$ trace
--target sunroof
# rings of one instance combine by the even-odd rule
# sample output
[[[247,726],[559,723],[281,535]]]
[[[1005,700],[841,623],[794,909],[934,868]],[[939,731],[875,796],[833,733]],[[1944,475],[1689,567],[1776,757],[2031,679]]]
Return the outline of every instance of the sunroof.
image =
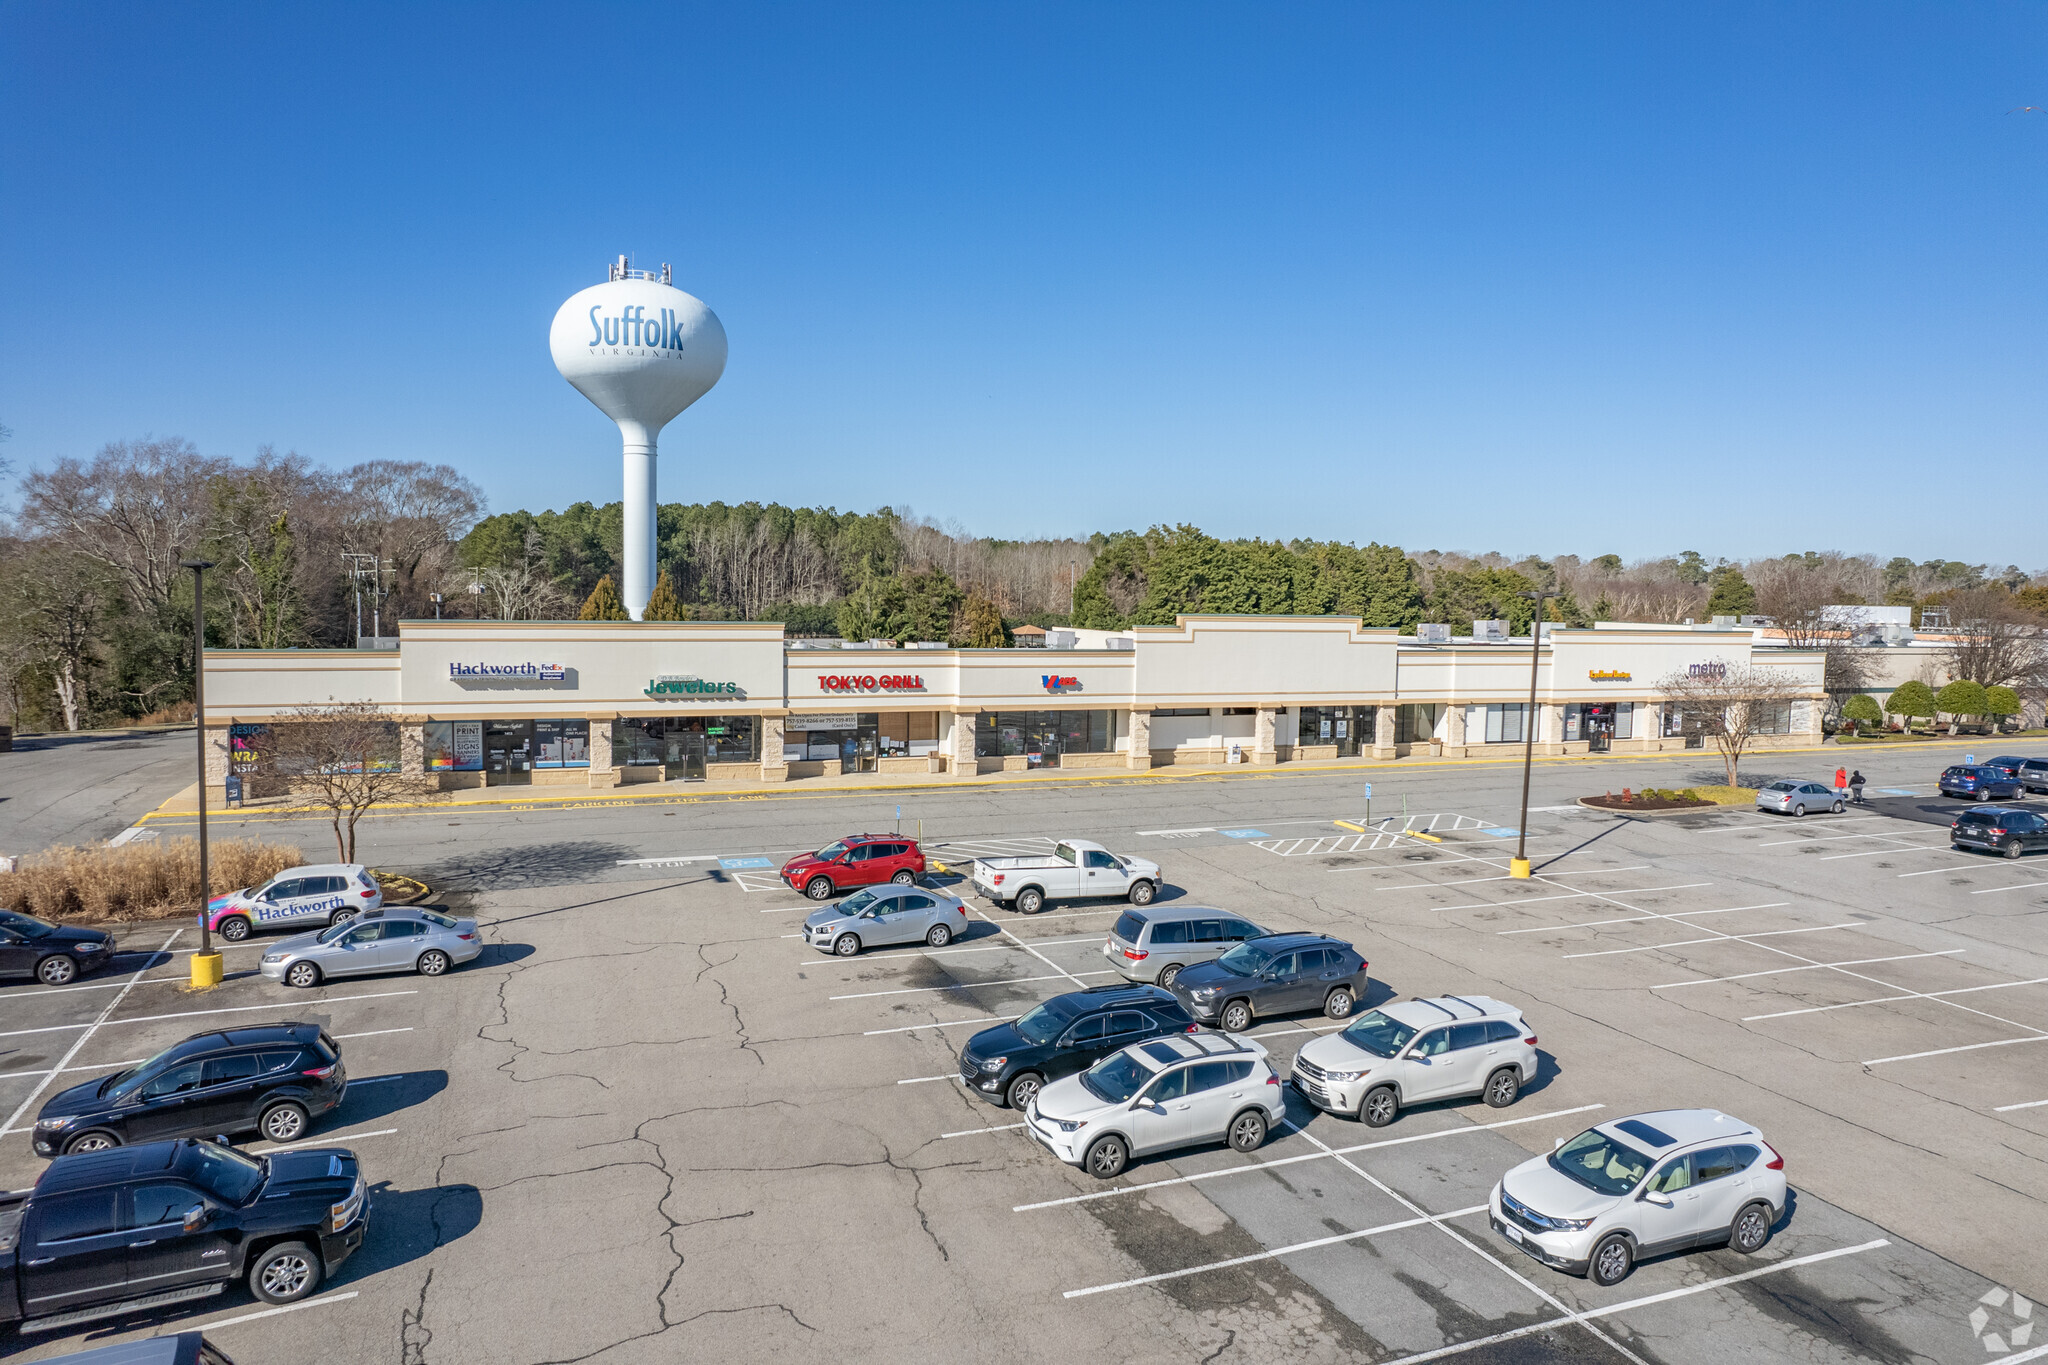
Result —
[[[1637,1119],[1627,1119],[1616,1123],[1614,1127],[1618,1130],[1632,1135],[1657,1148],[1673,1145],[1676,1140],[1669,1135]]]
[[[1157,1042],[1146,1045],[1142,1050],[1160,1064],[1170,1064],[1181,1060],[1181,1055],[1167,1043]]]

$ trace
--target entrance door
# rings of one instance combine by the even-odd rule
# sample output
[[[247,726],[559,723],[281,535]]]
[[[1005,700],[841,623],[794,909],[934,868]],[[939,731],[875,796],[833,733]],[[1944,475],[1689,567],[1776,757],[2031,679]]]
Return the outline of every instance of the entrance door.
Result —
[[[490,722],[485,724],[483,734],[485,767],[488,785],[496,785],[507,782],[530,782],[533,756],[532,751],[533,728],[531,722]]]
[[[1361,708],[1344,707],[1335,709],[1334,726],[1338,757],[1358,757],[1361,737],[1359,731],[1367,722],[1360,714]]]
[[[702,733],[688,732],[680,736],[680,762],[682,779],[688,781],[701,781],[706,779],[706,738]]]
[[[878,746],[876,732],[872,729],[865,728],[846,735],[842,740],[842,772],[872,773],[877,771]]]

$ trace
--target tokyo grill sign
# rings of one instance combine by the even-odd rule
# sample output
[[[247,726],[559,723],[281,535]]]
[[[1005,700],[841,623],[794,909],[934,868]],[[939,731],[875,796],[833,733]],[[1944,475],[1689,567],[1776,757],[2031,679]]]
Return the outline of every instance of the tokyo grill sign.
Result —
[[[921,675],[887,674],[883,675],[817,675],[819,689],[828,692],[904,692],[923,691],[925,687]]]

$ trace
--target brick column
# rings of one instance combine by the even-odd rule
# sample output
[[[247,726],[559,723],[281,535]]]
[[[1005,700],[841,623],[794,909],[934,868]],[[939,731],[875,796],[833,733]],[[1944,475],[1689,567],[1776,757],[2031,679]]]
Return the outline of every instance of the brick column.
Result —
[[[1391,759],[1397,756],[1395,740],[1396,728],[1396,716],[1394,707],[1383,705],[1376,708],[1375,717],[1372,756],[1377,759]]]
[[[423,722],[401,721],[399,728],[400,765],[402,774],[409,776],[421,776],[425,774]]]
[[[205,771],[206,799],[210,808],[216,810],[223,806],[225,799],[225,779],[229,770],[229,729],[226,723],[217,724],[209,723],[206,730],[205,751]],[[244,797],[254,794],[249,789],[254,774],[245,778]]]
[[[1250,760],[1256,765],[1273,765],[1277,763],[1277,739],[1279,708],[1261,707],[1257,711],[1255,726],[1255,747]]]
[[[1464,703],[1453,702],[1446,704],[1444,741],[1446,754],[1452,756],[1465,756],[1467,743],[1466,732],[1467,709]]]
[[[613,721],[609,719],[590,719],[589,724],[589,757],[588,782],[591,787],[609,787],[617,784],[618,775],[613,758]]]
[[[1130,769],[1145,770],[1153,766],[1150,754],[1149,732],[1150,712],[1133,709],[1129,713],[1129,749],[1127,757],[1127,765]]]
[[[972,777],[977,775],[978,767],[975,750],[975,723],[977,712],[969,710],[952,712],[952,728],[947,748],[949,769],[952,775],[958,777]]]
[[[762,716],[758,723],[760,763],[760,779],[764,782],[783,782],[788,780],[789,772],[784,756],[784,740],[786,728],[786,716]]]

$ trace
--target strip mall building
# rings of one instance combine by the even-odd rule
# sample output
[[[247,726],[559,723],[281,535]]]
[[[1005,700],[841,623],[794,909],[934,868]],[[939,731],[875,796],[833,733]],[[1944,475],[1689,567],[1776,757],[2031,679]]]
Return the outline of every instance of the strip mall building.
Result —
[[[1345,618],[1190,616],[1078,647],[986,649],[851,646],[787,640],[777,623],[404,621],[396,650],[206,651],[205,688],[214,787],[260,752],[264,727],[306,706],[367,700],[392,717],[397,761],[448,788],[505,784],[615,785],[672,780],[789,781],[859,772],[973,775],[1041,767],[1143,769],[1172,765],[1474,755],[1522,743],[1532,724],[1538,753],[1650,752],[1687,745],[1677,713],[1658,690],[1659,679],[1723,665],[1783,668],[1807,696],[1774,714],[1761,747],[1806,745],[1820,740],[1822,654],[1771,646],[1750,628],[1621,625],[1547,630],[1536,657],[1536,711],[1529,713],[1530,641],[1456,637],[1433,643]]]

